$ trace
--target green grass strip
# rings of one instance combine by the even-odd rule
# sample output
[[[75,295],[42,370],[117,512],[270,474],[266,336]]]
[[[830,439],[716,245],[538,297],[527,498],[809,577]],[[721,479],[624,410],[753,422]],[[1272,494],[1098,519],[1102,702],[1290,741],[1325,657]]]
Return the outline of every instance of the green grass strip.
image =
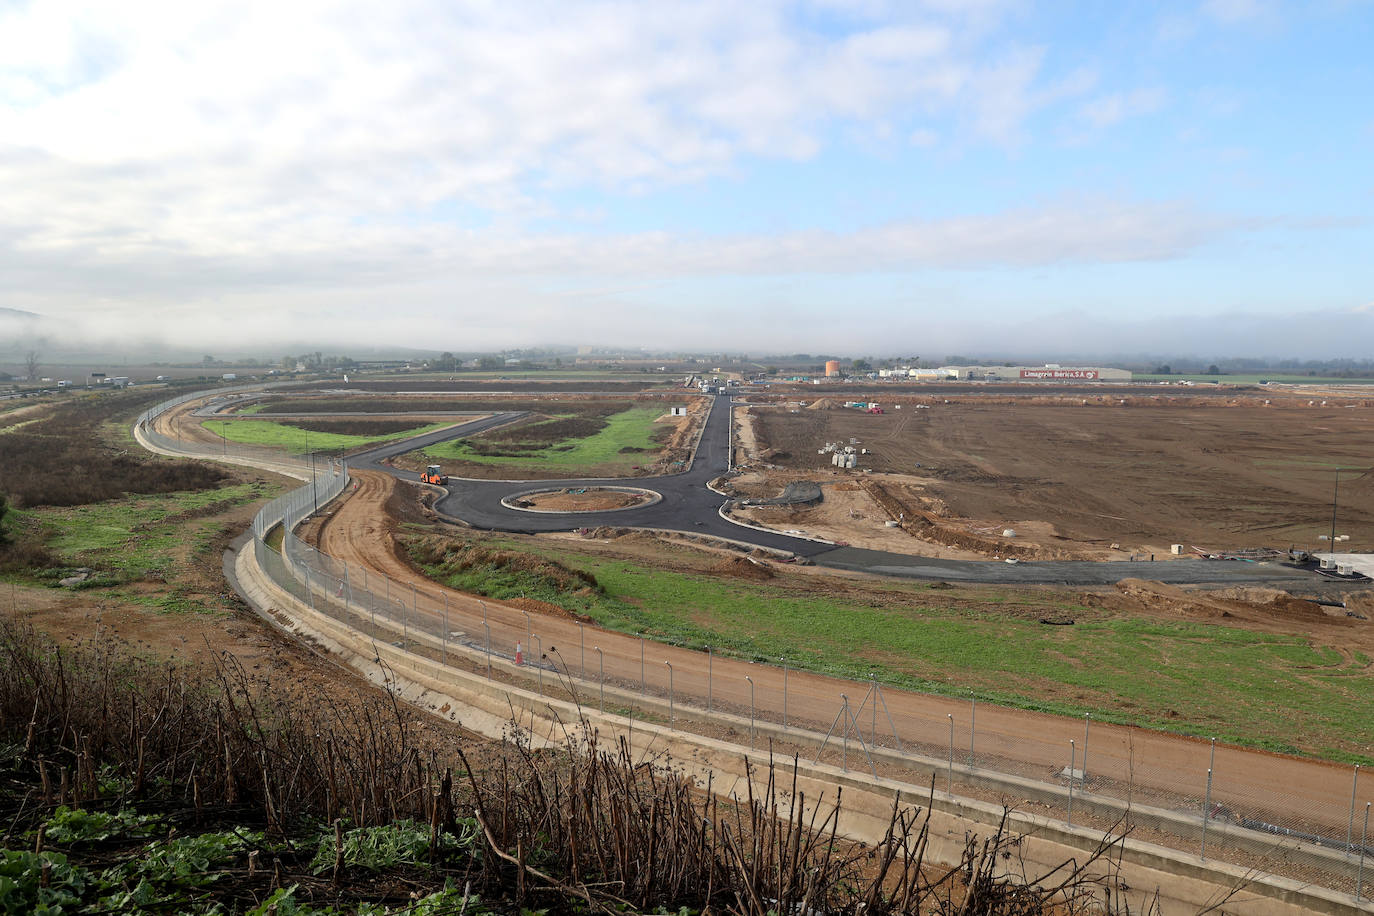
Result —
[[[807,670],[865,681],[874,672],[884,684],[944,694],[965,702],[972,694],[985,701],[1079,717],[1090,711],[1095,719],[1217,738],[1283,752],[1302,752],[1349,762],[1374,762],[1369,754],[1349,751],[1369,744],[1367,723],[1374,720],[1374,676],[1358,662],[1348,665],[1334,649],[1312,646],[1306,639],[1208,624],[1111,616],[1070,603],[1048,609],[1041,597],[991,591],[961,600],[918,584],[896,583],[881,589],[891,595],[879,605],[856,597],[855,603],[806,594],[782,584],[676,572],[621,560],[544,548],[533,552],[594,575],[605,595],[560,595],[506,571],[471,571],[455,586],[502,596],[521,593],[588,614],[603,627],[690,647],[715,646],[716,651],[778,665],[780,658]],[[1076,626],[1047,626],[1014,611],[1021,604],[1077,618]],[[514,542],[486,541],[487,546],[520,549]],[[989,604],[1002,604],[1008,611],[986,609]]]
[[[347,450],[377,443],[407,438],[420,435],[455,425],[451,422],[434,423],[379,436],[359,436],[306,430],[289,424],[264,420],[243,420],[235,421],[211,420],[204,423],[204,427],[232,442],[281,448],[293,454],[304,454],[310,451],[326,451]]]
[[[652,450],[659,448],[651,439],[656,429],[655,420],[665,413],[662,407],[634,407],[609,416],[605,427],[593,436],[577,439],[566,439],[540,450],[519,456],[486,456],[478,454],[461,440],[440,443],[425,450],[425,454],[436,459],[458,460],[489,465],[530,468],[543,467],[561,469],[613,465],[628,467],[644,463],[647,457],[642,453],[621,454],[621,449],[628,447]]]

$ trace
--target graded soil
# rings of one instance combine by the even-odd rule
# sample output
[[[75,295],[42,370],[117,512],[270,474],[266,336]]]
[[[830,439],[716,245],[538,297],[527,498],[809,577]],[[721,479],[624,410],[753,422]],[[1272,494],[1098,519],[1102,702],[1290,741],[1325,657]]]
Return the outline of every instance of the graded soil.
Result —
[[[1373,550],[1374,514],[1374,402],[1353,399],[1343,407],[1302,397],[1055,397],[1045,396],[884,399],[884,415],[843,408],[839,399],[750,405],[747,417],[752,467],[781,475],[808,474],[821,481],[871,479],[870,491],[892,520],[904,515],[913,537],[989,557],[996,554],[1038,559],[1121,559],[1131,555],[1167,559],[1176,543],[1185,554],[1230,552],[1248,549],[1319,549],[1318,535],[1330,532],[1334,494],[1338,503],[1337,532],[1353,535],[1345,550]],[[818,454],[830,442],[864,448],[857,471],[833,468],[830,453]],[[1342,470],[1338,495],[1334,493],[1337,468]]]

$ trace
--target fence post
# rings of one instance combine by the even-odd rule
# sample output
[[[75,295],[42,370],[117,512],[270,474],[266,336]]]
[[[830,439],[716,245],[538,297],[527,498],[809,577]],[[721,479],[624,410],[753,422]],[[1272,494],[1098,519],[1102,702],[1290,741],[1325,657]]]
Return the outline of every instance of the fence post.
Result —
[[[645,638],[641,632],[639,638],[641,649],[641,697],[643,697],[646,691],[645,664]]]
[[[970,729],[970,742],[969,765],[971,767],[975,765],[975,753],[974,746],[976,731],[976,697],[970,689],[971,712]]]
[[[584,680],[586,675],[585,662],[585,627],[583,623],[578,622],[580,646],[580,677]]]
[[[871,725],[870,729],[871,737],[871,743],[876,744],[876,713],[878,701],[877,693],[878,687],[876,673],[870,672],[872,704],[871,715]]]
[[[746,675],[745,678],[750,687],[750,727],[751,749],[754,749],[755,743],[755,686],[752,677]]]
[[[1068,789],[1068,801],[1066,822],[1068,826],[1072,827],[1072,815],[1074,776],[1076,764],[1076,748],[1074,739],[1070,739],[1071,751],[1071,761],[1069,770]]]
[[[599,713],[604,714],[604,654],[599,646],[594,646],[594,651],[597,653],[599,661]]]
[[[492,675],[491,660],[492,643],[491,638],[491,633],[489,625],[484,621],[483,625],[486,633],[486,650],[487,676],[490,681]]]
[[[673,672],[673,668],[670,661],[665,660],[664,663],[667,667],[669,676],[668,695],[670,710],[670,725],[675,722],[674,705]]]
[[[1206,794],[1204,803],[1200,858],[1205,859],[1205,848],[1208,823],[1210,818],[1210,811],[1211,807],[1210,800],[1213,776],[1213,769],[1209,767],[1207,774]]]
[[[1364,819],[1364,824],[1361,837],[1359,867],[1357,873],[1356,896],[1357,903],[1361,897],[1363,868],[1368,835],[1368,827],[1371,804],[1367,802]]]
[[[709,715],[712,711],[713,687],[713,648],[708,644],[706,648],[708,653],[708,700],[707,709]]]
[[[843,703],[841,713],[843,720],[842,747],[842,772],[847,772],[847,758],[848,736],[850,722],[852,717],[849,708],[849,703],[847,695],[841,694]]]
[[[782,726],[785,731],[788,727],[788,667],[785,658],[779,658],[782,663],[784,680],[783,697]]]
[[[447,590],[443,594],[444,599],[443,620],[443,628],[441,636],[441,663],[446,666],[447,665],[446,654],[446,644],[449,633],[449,604]]]
[[[541,697],[543,692],[542,683],[542,638],[537,634],[531,634],[531,638],[534,648],[534,653],[533,660],[537,670],[538,690]]]
[[[1352,783],[1352,789],[1346,841],[1347,853],[1352,841],[1353,819],[1356,802],[1356,796],[1360,766],[1357,763],[1354,767],[1354,773]]]
[[[949,722],[949,741],[947,771],[947,794],[952,795],[952,770],[954,739],[954,718],[952,714],[947,714]]]
[[[1085,723],[1084,752],[1082,760],[1081,769],[1085,786],[1088,775],[1087,761],[1088,757],[1088,746],[1090,718],[1090,713],[1085,713],[1084,719]]]

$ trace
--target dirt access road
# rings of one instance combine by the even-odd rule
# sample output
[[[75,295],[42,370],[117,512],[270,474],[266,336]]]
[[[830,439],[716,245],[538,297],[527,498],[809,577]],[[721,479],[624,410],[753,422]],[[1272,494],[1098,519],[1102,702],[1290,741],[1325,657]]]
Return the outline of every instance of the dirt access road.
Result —
[[[530,653],[532,635],[554,669],[587,674],[583,700],[595,703],[597,677],[603,660],[606,682],[665,696],[670,675],[676,702],[706,708],[709,689],[713,707],[747,716],[752,705],[758,717],[808,727],[824,733],[841,708],[841,695],[847,695],[859,726],[866,733],[876,724],[880,743],[888,717],[906,745],[923,748],[941,759],[950,743],[951,716],[961,760],[970,742],[970,704],[947,698],[884,689],[885,709],[878,713],[865,699],[869,685],[725,658],[710,659],[702,652],[650,643],[572,619],[566,611],[528,600],[517,605],[488,601],[441,587],[417,574],[399,554],[393,535],[408,486],[381,472],[355,472],[357,485],[328,516],[315,520],[301,533],[328,554],[347,563],[355,583],[362,569],[389,577],[403,602],[417,594],[423,603],[447,607],[451,638],[482,645],[489,625],[493,650],[511,656],[518,641]],[[1212,798],[1243,814],[1312,830],[1344,831],[1350,796],[1350,768],[1242,749],[1219,747]],[[1131,779],[1136,800],[1156,797],[1160,803],[1194,811],[1205,786],[1209,747],[1206,742],[1133,728],[1093,724],[1089,773],[1094,788],[1115,791]],[[1084,739],[1084,722],[985,705],[976,708],[975,753],[980,763],[1051,782],[1069,762],[1069,741]],[[430,629],[437,631],[443,623],[431,614]]]

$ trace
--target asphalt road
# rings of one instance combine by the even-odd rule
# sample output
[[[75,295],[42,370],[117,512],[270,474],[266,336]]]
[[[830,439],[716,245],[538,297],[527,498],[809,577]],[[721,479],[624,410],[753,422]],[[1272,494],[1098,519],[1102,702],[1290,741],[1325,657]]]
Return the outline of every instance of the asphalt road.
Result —
[[[436,502],[435,511],[478,528],[532,534],[601,526],[661,529],[715,537],[791,553],[824,567],[909,579],[992,584],[1107,585],[1132,577],[1179,585],[1264,585],[1287,588],[1350,585],[1322,578],[1309,571],[1275,563],[1189,559],[1154,562],[1028,561],[1017,563],[946,560],[835,545],[742,526],[726,520],[718,512],[726,500],[705,485],[729,470],[731,396],[716,396],[691,465],[681,473],[650,478],[507,481],[450,478],[447,493]],[[658,493],[662,498],[652,505],[606,512],[576,513],[529,512],[503,505],[502,499],[533,489],[594,487],[606,485],[634,486]],[[385,471],[407,480],[418,481],[418,475],[381,464],[385,459],[449,439],[472,435],[523,417],[526,413],[506,413],[411,439],[388,444],[349,459],[352,466]]]

